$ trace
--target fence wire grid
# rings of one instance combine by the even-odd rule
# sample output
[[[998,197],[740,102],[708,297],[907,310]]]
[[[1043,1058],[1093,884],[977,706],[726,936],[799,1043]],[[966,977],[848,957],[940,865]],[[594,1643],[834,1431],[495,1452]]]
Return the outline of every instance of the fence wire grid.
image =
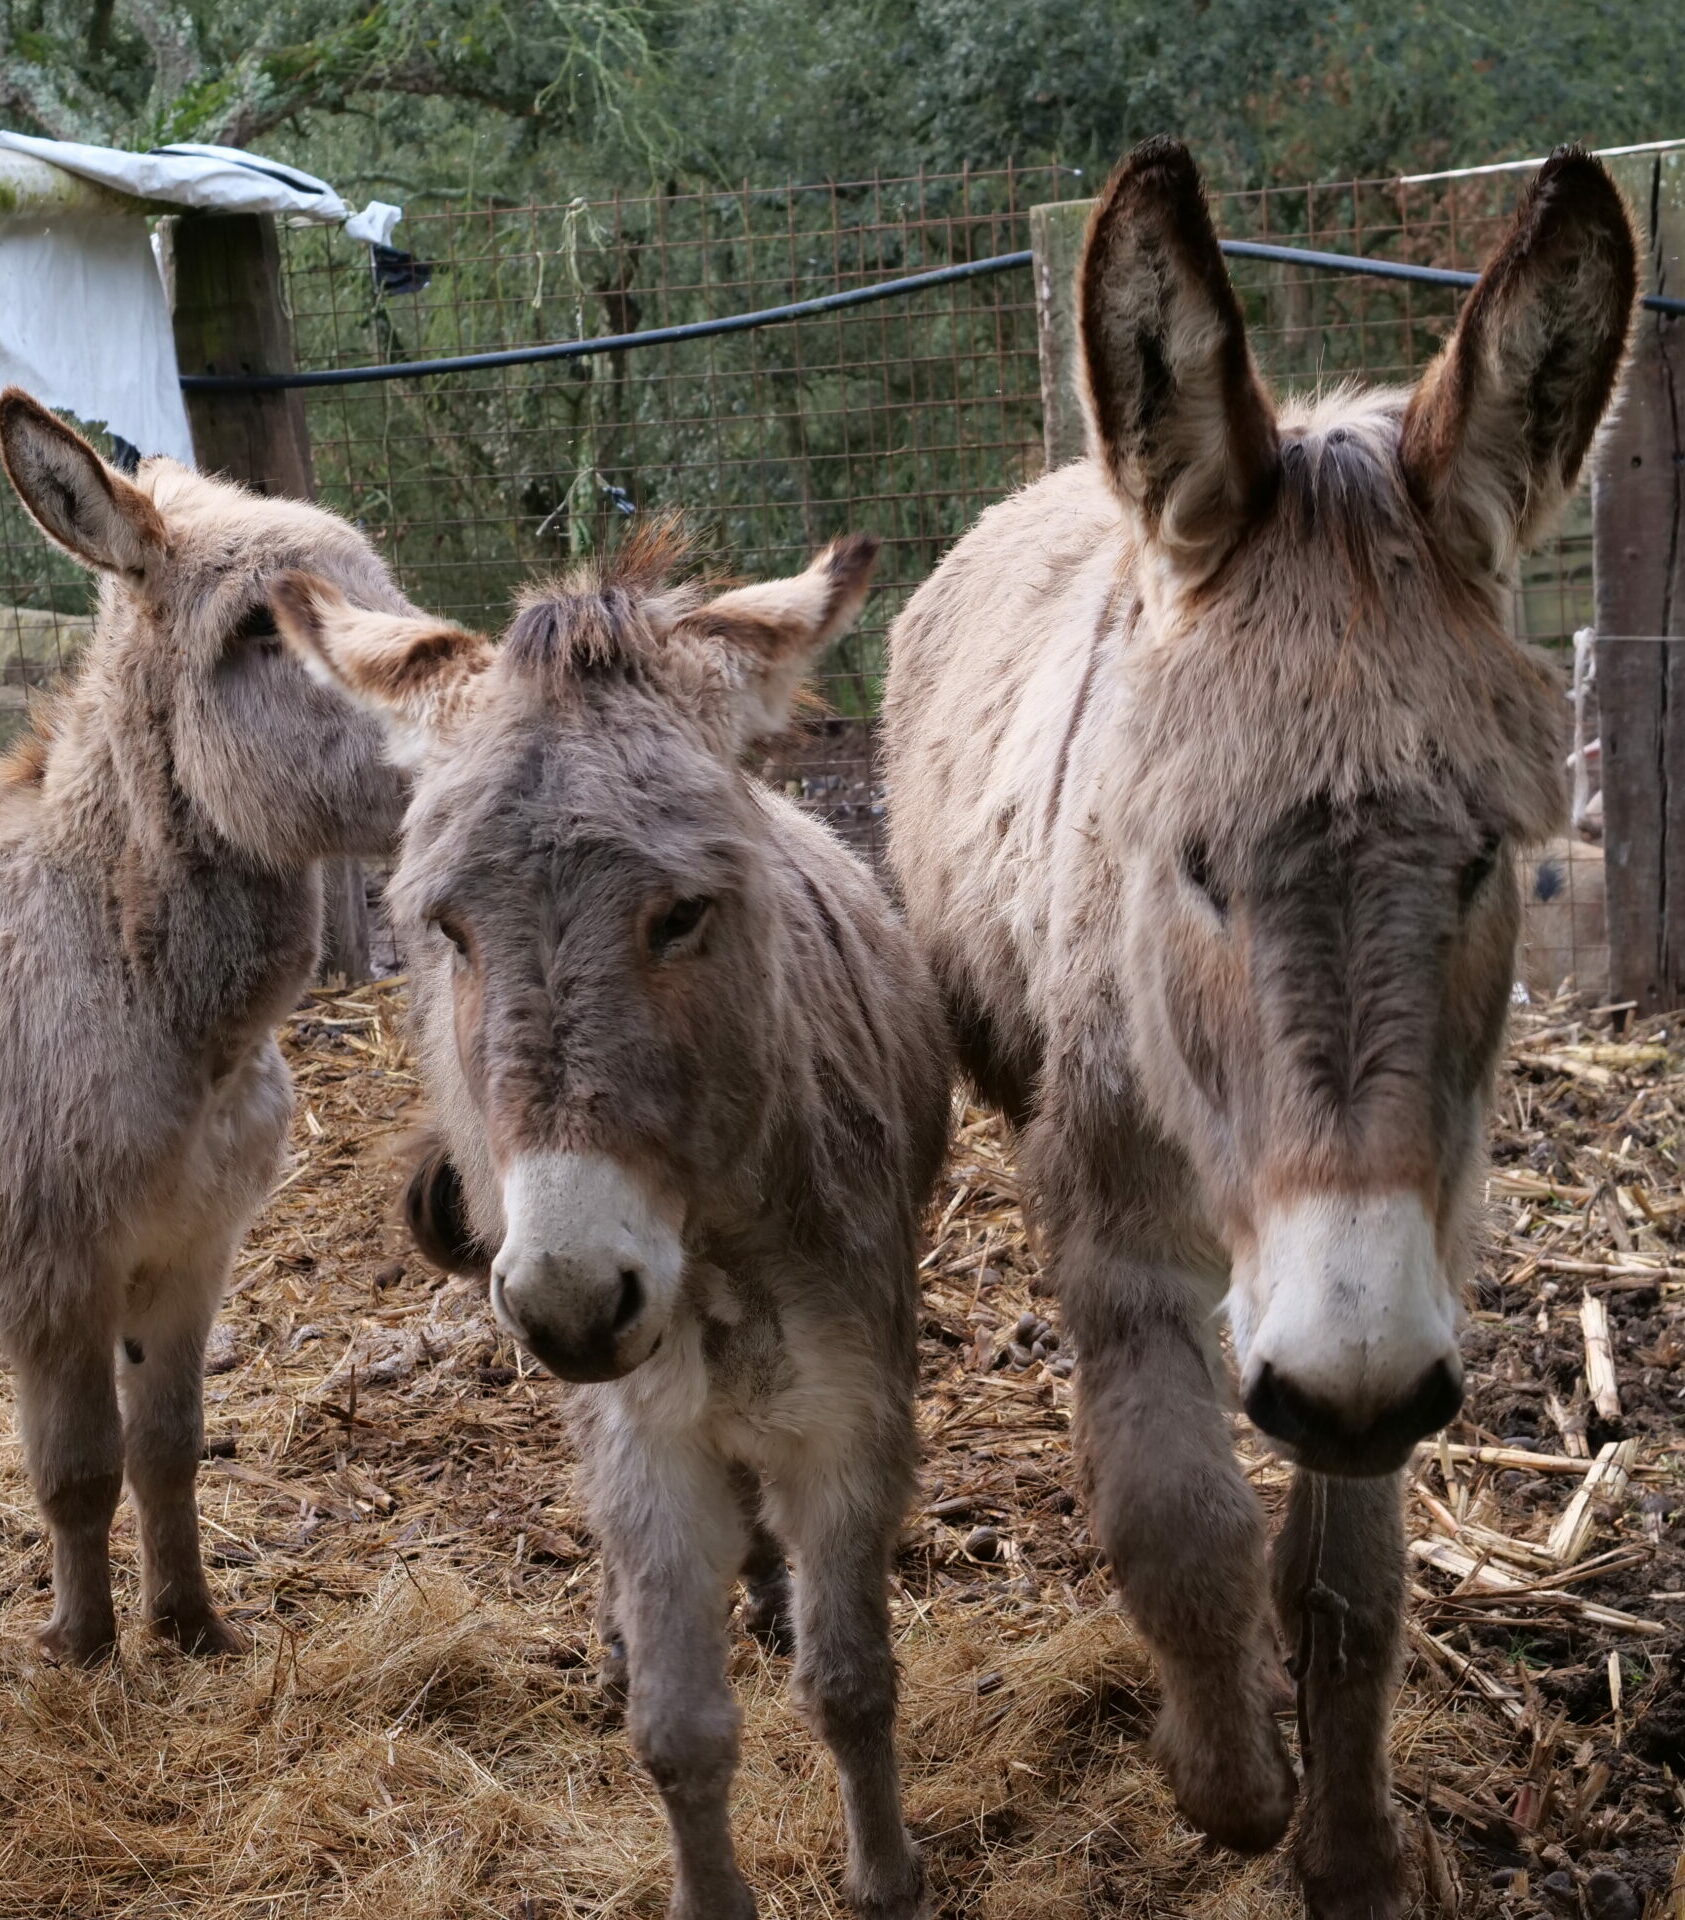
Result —
[[[471,624],[498,626],[520,581],[611,544],[637,515],[681,509],[710,564],[750,578],[796,570],[835,533],[866,529],[884,540],[877,587],[863,623],[827,660],[821,686],[829,710],[773,770],[865,851],[876,852],[882,810],[872,747],[887,628],[906,596],[982,509],[1042,471],[1042,415],[1032,273],[1015,269],[766,329],[592,357],[305,393],[318,496],[365,528],[417,602]],[[630,333],[792,302],[1028,247],[1031,206],[1091,195],[1098,181],[1049,165],[800,187],[620,196],[561,205],[411,205],[398,232],[403,248],[378,255],[323,227],[283,233],[283,275],[300,369],[351,367]],[[1276,386],[1413,380],[1443,341],[1460,305],[1460,290],[1231,260],[1259,364]],[[1224,236],[1474,270],[1493,252],[1525,175],[1427,182],[1355,181],[1212,195]],[[29,528],[9,495],[0,507],[0,734],[66,663],[87,629],[88,584]],[[1591,512],[1583,489],[1555,540],[1526,560],[1515,618],[1524,637],[1563,649],[1592,616]],[[1598,992],[1608,961],[1577,932],[1569,943],[1582,984]],[[1587,892],[1586,859],[1561,859],[1570,908]]]

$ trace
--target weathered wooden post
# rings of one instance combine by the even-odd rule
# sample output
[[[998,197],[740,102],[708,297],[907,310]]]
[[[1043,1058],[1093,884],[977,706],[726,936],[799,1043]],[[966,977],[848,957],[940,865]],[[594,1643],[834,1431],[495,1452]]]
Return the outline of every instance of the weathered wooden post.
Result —
[[[178,361],[184,373],[291,373],[295,367],[290,321],[283,300],[278,242],[273,215],[186,213],[169,222],[173,318]],[[315,488],[304,402],[299,391],[188,393],[187,410],[198,464],[270,495],[314,499]],[[324,863],[325,903],[321,971],[356,981],[370,973],[370,935],[361,863],[342,859]]]
[[[1611,1000],[1633,1002],[1641,1013],[1685,1007],[1685,320],[1641,309],[1623,401],[1593,461],[1595,600]],[[1645,244],[1640,292],[1675,295],[1685,291],[1685,152],[1618,158],[1609,164],[1632,202]]]
[[[1030,224],[1044,422],[1044,455],[1049,470],[1081,457],[1085,447],[1085,425],[1077,384],[1077,350],[1074,279],[1092,201],[1041,204],[1031,209]]]

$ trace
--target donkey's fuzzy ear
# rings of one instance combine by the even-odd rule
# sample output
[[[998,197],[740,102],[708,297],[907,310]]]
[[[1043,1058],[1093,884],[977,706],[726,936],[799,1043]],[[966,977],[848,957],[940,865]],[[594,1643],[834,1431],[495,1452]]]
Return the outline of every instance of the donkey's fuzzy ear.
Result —
[[[336,586],[309,574],[290,571],[272,585],[269,598],[279,632],[312,675],[371,710],[386,726],[394,758],[411,761],[469,704],[482,674],[495,656],[491,642],[482,636],[434,619],[369,611],[353,606]]]
[[[1202,572],[1221,558],[1251,516],[1267,501],[1279,467],[1275,412],[1250,357],[1241,310],[1227,274],[1196,168],[1184,145],[1157,137],[1138,146],[1115,170],[1091,215],[1077,282],[1077,314],[1090,427],[1090,448],[1146,534],[1178,561]]]
[[[20,500],[48,538],[85,566],[128,575],[142,575],[167,542],[160,514],[146,495],[104,462],[90,444],[19,387],[8,387],[0,396],[0,457]]]
[[[1507,237],[1470,294],[1453,335],[1414,393],[1404,420],[1401,455],[1413,495],[1466,568],[1504,571],[1519,549],[1539,538],[1569,493],[1614,390],[1628,340],[1637,289],[1637,245],[1628,209],[1605,167],[1581,149],[1561,148],[1546,162],[1518,208]]]
[[[723,724],[733,752],[781,732],[794,714],[804,678],[824,650],[853,624],[866,600],[880,544],[874,535],[849,535],[830,543],[801,575],[727,591],[682,620],[678,631],[696,636],[719,658],[725,692],[711,718]]]
[[[461,1177],[441,1136],[427,1131],[414,1142],[415,1158],[402,1200],[403,1217],[414,1242],[427,1259],[447,1273],[489,1278],[493,1253],[479,1241],[470,1223]]]

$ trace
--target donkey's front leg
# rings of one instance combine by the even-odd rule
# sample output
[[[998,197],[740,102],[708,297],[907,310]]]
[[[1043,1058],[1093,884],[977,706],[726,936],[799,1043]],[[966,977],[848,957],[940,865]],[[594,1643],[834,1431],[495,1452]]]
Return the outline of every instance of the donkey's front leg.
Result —
[[[206,1340],[227,1283],[233,1247],[221,1239],[169,1268],[137,1274],[125,1314],[118,1377],[123,1409],[125,1467],[139,1522],[144,1610],[155,1631],[190,1652],[224,1653],[242,1650],[248,1642],[217,1612],[202,1565],[195,1481],[203,1448],[203,1371]]]
[[[663,1795],[675,1848],[675,1879],[668,1920],[753,1920],[756,1903],[735,1862],[729,1824],[729,1791],[738,1756],[739,1715],[726,1678],[727,1596],[742,1564],[746,1543],[741,1512],[727,1467],[699,1448],[675,1437],[643,1446],[630,1436],[616,1435],[592,1468],[595,1512],[613,1574],[612,1609],[624,1641],[628,1673],[627,1727],[633,1749]]]
[[[1305,1787],[1296,1852],[1313,1920],[1391,1920],[1406,1909],[1403,1852],[1391,1802],[1386,1740],[1397,1685],[1404,1593],[1401,1483],[1395,1475],[1369,1480],[1326,1477],[1299,1470],[1273,1563],[1276,1599],[1298,1678]]]
[[[1108,1556],[1125,1604],[1156,1657],[1164,1703],[1154,1743],[1185,1816],[1214,1840],[1243,1852],[1263,1851],[1278,1842],[1291,1815],[1296,1782],[1274,1718],[1282,1676],[1268,1609],[1263,1516],[1235,1460],[1219,1393],[1200,1337],[1194,1289],[1173,1270],[1144,1261],[1110,1264],[1091,1246],[1086,1260],[1068,1240],[1056,1253],[1064,1313],[1078,1345],[1077,1443],[1098,1541]]]
[[[110,1577],[109,1535],[122,1484],[121,1432],[112,1355],[113,1333],[101,1316],[93,1313],[81,1326],[68,1317],[36,1337],[12,1347],[18,1418],[27,1467],[53,1542],[54,1609],[38,1638],[43,1651],[53,1657],[90,1663],[111,1651],[117,1638]]]
[[[881,1379],[861,1390],[862,1431],[824,1436],[824,1455],[810,1444],[803,1458],[768,1482],[767,1495],[776,1531],[790,1542],[796,1560],[794,1693],[836,1760],[848,1839],[844,1892],[861,1920],[915,1920],[925,1912],[923,1868],[903,1821],[895,1740],[897,1686],[886,1591],[890,1558],[911,1489],[915,1445],[909,1395]]]

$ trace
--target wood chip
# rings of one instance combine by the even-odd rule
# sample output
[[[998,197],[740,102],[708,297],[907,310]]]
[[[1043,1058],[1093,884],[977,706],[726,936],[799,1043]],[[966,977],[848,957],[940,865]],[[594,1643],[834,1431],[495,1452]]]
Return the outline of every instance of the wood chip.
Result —
[[[1588,1291],[1582,1294],[1580,1316],[1586,1351],[1586,1375],[1589,1392],[1600,1416],[1607,1421],[1619,1420],[1622,1411],[1609,1325],[1607,1304]]]
[[[1625,1490],[1637,1452],[1637,1440],[1606,1443],[1552,1530],[1546,1546],[1559,1565],[1570,1566],[1581,1557],[1592,1536],[1595,1520],[1594,1501],[1616,1499]]]
[[[1584,1600],[1563,1588],[1534,1585],[1513,1571],[1491,1563],[1489,1556],[1473,1554],[1442,1539],[1415,1539],[1408,1544],[1411,1556],[1468,1584],[1474,1591],[1493,1593],[1518,1600],[1524,1598],[1557,1611],[1566,1611],[1592,1624],[1611,1626],[1634,1634],[1659,1635],[1669,1631],[1665,1625]]]

